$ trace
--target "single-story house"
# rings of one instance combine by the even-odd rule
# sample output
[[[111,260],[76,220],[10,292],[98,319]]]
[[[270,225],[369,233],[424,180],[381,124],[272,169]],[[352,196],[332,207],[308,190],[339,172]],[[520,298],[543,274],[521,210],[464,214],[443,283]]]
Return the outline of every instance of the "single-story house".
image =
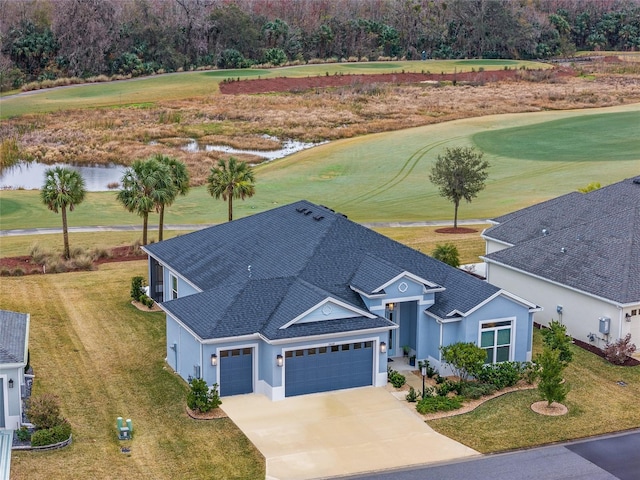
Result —
[[[357,224],[328,208],[305,201],[298,202],[143,247],[149,256],[149,284],[151,293],[166,313],[167,362],[182,378],[201,377],[209,384],[217,383],[222,396],[255,392],[274,400],[296,395],[370,385],[386,385],[388,360],[403,356],[403,346],[419,359],[428,359],[440,369],[440,346],[462,341],[476,343],[487,350],[487,362],[524,361],[531,359],[533,316],[536,305]]]
[[[28,361],[28,339],[30,318],[29,314],[0,310],[0,429],[20,429],[23,417],[23,399],[26,395],[25,369]]]
[[[525,295],[544,309],[535,319],[545,325],[552,319],[565,323],[569,335],[581,341],[589,342],[602,348],[608,343],[631,334],[633,341],[640,346],[640,177],[632,178],[586,193],[575,192],[493,219],[494,225],[482,233],[486,243],[486,273],[488,281],[496,286],[508,288],[517,295]]]

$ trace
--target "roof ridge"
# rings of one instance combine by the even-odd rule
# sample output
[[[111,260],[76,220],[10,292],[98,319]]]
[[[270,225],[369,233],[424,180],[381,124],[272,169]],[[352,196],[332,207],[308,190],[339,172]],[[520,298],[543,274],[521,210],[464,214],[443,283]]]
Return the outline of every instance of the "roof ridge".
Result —
[[[629,242],[624,257],[621,289],[625,299],[629,291],[631,276],[631,268],[634,263],[633,253],[640,250],[640,235],[636,238],[637,229],[630,228],[627,233]],[[640,205],[634,207],[634,211],[630,220],[632,225],[640,225]]]

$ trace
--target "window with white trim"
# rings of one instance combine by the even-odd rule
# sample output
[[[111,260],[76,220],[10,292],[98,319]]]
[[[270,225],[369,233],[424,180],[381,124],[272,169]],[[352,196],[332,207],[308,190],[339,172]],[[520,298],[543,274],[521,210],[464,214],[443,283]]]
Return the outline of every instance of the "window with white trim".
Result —
[[[177,277],[171,274],[170,273],[171,287],[171,295],[170,299],[172,300],[178,298],[178,281]]]
[[[486,350],[487,354],[485,362],[488,364],[508,361],[511,359],[512,345],[512,321],[501,321],[497,322],[489,322],[480,325],[480,347]]]

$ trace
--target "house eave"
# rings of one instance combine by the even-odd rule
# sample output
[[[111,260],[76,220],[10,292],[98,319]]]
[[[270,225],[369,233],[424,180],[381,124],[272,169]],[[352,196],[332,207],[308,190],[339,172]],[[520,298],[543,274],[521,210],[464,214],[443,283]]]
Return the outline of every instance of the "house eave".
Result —
[[[310,340],[321,340],[335,338],[351,337],[354,336],[367,334],[387,332],[399,328],[399,326],[395,326],[379,327],[370,329],[352,330],[344,332],[315,335],[299,337],[290,337],[282,339],[270,339],[261,334],[257,334],[267,343],[273,345],[280,345],[284,344],[309,341]]]
[[[526,271],[509,265],[483,256],[479,257],[486,263],[500,266],[512,271],[520,273],[549,283],[578,293],[613,305],[618,308],[628,308],[636,305],[640,305],[640,299],[637,301],[625,303],[620,302],[604,297],[555,281]]]

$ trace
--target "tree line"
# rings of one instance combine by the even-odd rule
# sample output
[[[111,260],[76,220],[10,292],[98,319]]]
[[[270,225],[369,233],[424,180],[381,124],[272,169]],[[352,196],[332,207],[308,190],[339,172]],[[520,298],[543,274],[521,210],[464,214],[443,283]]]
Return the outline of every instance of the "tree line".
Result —
[[[207,67],[232,68],[326,61],[354,61],[399,58],[409,59],[502,58],[532,59],[571,55],[577,50],[640,50],[640,0],[275,0],[0,0],[0,85],[3,89],[18,88],[25,83],[67,77],[88,77],[102,75],[134,76]]]

